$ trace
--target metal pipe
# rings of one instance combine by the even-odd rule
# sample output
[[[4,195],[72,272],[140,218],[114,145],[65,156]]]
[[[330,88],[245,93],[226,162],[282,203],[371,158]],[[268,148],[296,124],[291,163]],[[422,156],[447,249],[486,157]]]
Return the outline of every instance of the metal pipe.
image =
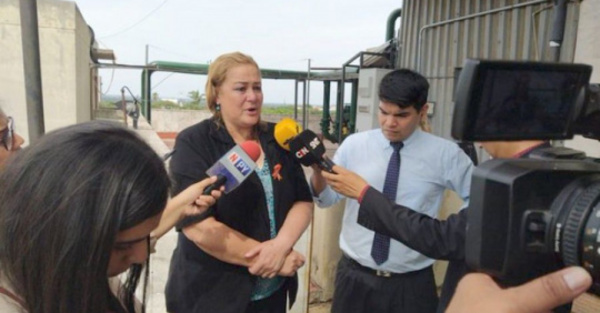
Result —
[[[342,77],[338,87],[338,102],[336,108],[336,125],[340,125],[340,128],[334,127],[334,131],[337,133],[338,139],[337,143],[341,143],[343,139],[342,127],[341,126],[343,123],[343,114],[340,113],[343,109],[344,101],[344,90],[345,86],[344,86],[346,78],[347,67],[358,58],[362,56],[362,52],[359,52],[354,56],[342,65]]]
[[[101,68],[120,68],[143,69],[141,81],[142,89],[142,99],[143,113],[150,124],[151,122],[151,76],[154,71],[162,71],[206,75],[209,69],[209,64],[186,63],[166,61],[153,61],[144,66],[120,64],[107,64],[101,63],[93,66]],[[304,99],[307,99],[309,90],[308,80],[330,80],[330,77],[339,77],[339,70],[327,72],[310,72],[310,61],[309,63],[309,72],[287,70],[265,69],[261,69],[261,76],[265,79],[291,79],[304,82]],[[296,104],[295,119],[297,119],[297,101]],[[308,100],[304,102],[308,105]],[[305,108],[304,112],[308,112]],[[304,119],[307,120],[306,116]]]
[[[333,143],[341,143],[343,139],[342,133],[343,117],[343,103],[342,105],[343,100],[343,96],[344,88],[343,89],[344,81],[337,81],[336,102],[336,113],[334,123],[333,131],[336,136],[336,141]]]
[[[313,67],[310,69],[315,70],[323,70],[336,71],[340,71],[341,69],[342,68],[332,67]]]
[[[307,85],[308,81],[306,80],[305,79],[304,83],[302,95],[303,108],[304,108],[307,101]],[[305,121],[303,117],[303,120],[302,125],[303,129],[306,129],[304,123],[305,125]],[[303,115],[304,117],[304,113],[303,111]]]
[[[395,9],[397,10],[392,11],[388,17],[386,27],[386,42],[390,41],[391,40],[395,37],[395,24],[396,20],[400,17],[402,12],[402,8]]]
[[[330,141],[335,143],[336,141],[335,137],[330,133],[331,120],[330,109],[331,85],[331,81],[324,81],[324,90],[323,109],[323,113],[322,118],[320,124],[322,133],[324,137]]]
[[[549,43],[550,49],[551,61],[558,62],[560,61],[560,55],[562,43],[564,36],[564,32],[566,20],[567,8],[567,0],[554,0],[554,6],[553,23],[552,30],[550,36]]]
[[[144,99],[148,101],[145,102],[146,106],[145,116],[149,124],[151,124],[151,107],[150,109],[151,98],[150,91],[151,87],[150,82],[150,77],[151,73],[150,71],[149,73],[147,69],[145,69],[143,74],[146,73],[143,76],[144,80],[143,85],[147,87],[146,88],[148,94],[146,99]],[[146,44],[145,51],[145,66],[148,67],[149,65],[149,46],[150,45]]]
[[[295,82],[294,97],[294,120],[296,120],[297,122],[298,114],[298,92],[299,82],[296,78]]]
[[[464,16],[443,21],[437,22],[423,26],[419,31],[417,43],[417,49],[416,60],[415,65],[418,72],[421,72],[421,53],[425,50],[421,47],[422,45],[422,39],[424,31],[431,28],[448,24],[465,20],[483,16],[490,14],[497,13],[514,9],[522,7],[544,3],[548,2],[548,0],[537,0],[533,1],[511,5],[500,8],[485,11]]]
[[[139,112],[139,102],[138,100],[127,86],[123,86],[121,89],[122,95],[123,110],[126,111],[126,116],[131,113],[133,127],[134,129],[138,129]],[[132,112],[128,112],[126,108],[125,94],[125,90],[127,90],[131,97],[134,102],[134,104],[133,102],[134,108]],[[126,124],[127,126],[127,118],[125,118]]]
[[[43,104],[43,96],[40,55],[37,4],[37,0],[20,0],[20,7],[21,29],[23,58],[25,89],[29,139],[29,143],[35,143],[45,132]]]
[[[351,96],[351,106],[350,113],[348,129],[349,127],[349,133],[354,133],[355,131],[356,122],[357,108],[357,103],[358,85],[358,81],[356,80],[352,80],[351,85],[352,83]]]
[[[334,126],[333,130],[336,137],[336,142],[341,144],[343,138],[341,126],[343,123],[343,116],[341,113],[343,110],[344,96],[345,88],[345,84],[346,64],[344,64],[342,68],[342,77],[341,81],[338,81],[336,99],[336,114]]]
[[[156,66],[152,65],[134,65],[130,64],[114,63],[94,63],[90,65],[91,68],[118,69],[152,69],[156,70]]]
[[[121,88],[121,97],[122,95],[121,102],[121,108],[123,112],[125,126],[129,125],[128,124],[127,119],[126,99],[125,98],[125,87]]]
[[[142,72],[142,105],[144,116],[151,125],[151,87],[150,89],[151,83],[151,76],[153,72],[145,68]]]
[[[308,110],[310,99],[310,91],[311,65],[311,60],[309,57],[308,62],[307,76],[305,85],[306,91],[306,100],[303,105],[303,129],[308,129]]]

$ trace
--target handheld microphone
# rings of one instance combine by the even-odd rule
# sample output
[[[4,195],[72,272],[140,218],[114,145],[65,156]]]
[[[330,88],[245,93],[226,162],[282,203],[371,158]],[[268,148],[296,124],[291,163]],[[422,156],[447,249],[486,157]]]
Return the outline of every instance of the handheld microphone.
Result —
[[[256,167],[255,161],[259,158],[261,151],[259,145],[253,141],[247,141],[235,146],[224,155],[212,166],[205,172],[209,176],[217,176],[217,181],[210,185],[204,190],[203,195],[209,195],[214,190],[219,188],[224,185],[225,187],[224,193],[229,193],[240,185],[252,172]]]
[[[291,139],[298,135],[302,130],[300,125],[296,123],[297,122],[290,118],[284,118],[275,124],[274,131],[274,136],[278,144],[286,151],[290,151],[289,143]]]
[[[205,173],[210,176],[217,176],[217,180],[213,183],[205,188],[202,195],[209,195],[214,190],[219,188],[224,185],[225,187],[224,193],[229,193],[240,185],[253,171],[257,167],[255,162],[259,157],[261,152],[260,147],[255,141],[247,141],[235,146],[226,153],[212,166]],[[178,231],[193,224],[202,221],[216,212],[213,206],[204,212],[198,215],[185,217],[177,223],[176,228]]]
[[[284,118],[275,125],[274,135],[277,142],[282,148],[293,153],[302,165],[309,166],[316,164],[323,170],[334,173],[332,166],[335,164],[325,156],[325,147],[314,132],[307,130],[301,131],[301,127],[291,118]]]
[[[306,166],[310,166],[316,163],[321,169],[334,174],[333,167],[334,163],[325,155],[325,148],[323,144],[316,134],[309,129],[303,131],[289,141],[290,150],[299,161],[302,164]]]

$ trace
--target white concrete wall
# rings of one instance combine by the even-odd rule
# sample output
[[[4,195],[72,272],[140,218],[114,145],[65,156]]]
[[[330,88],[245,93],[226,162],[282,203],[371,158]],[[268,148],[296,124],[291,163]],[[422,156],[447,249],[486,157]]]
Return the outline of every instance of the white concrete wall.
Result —
[[[310,256],[310,277],[313,283],[313,291],[310,296],[312,301],[316,302],[320,302],[329,300],[333,297],[335,277],[338,262],[342,255],[339,245],[339,235],[341,231],[341,221],[346,201],[343,200],[333,206],[328,208],[320,208],[315,206],[313,225],[312,252]]]
[[[90,59],[89,55],[90,33],[87,25],[74,2],[58,1],[38,1],[38,15],[45,127],[47,131],[91,119],[90,90]],[[0,0],[0,50],[2,54],[0,61],[0,104],[6,113],[14,117],[20,134],[28,139],[27,118],[23,66],[23,59],[20,20],[20,9],[18,0]]]
[[[209,110],[174,110],[156,109],[152,109],[151,115],[152,119],[152,125],[153,129],[159,132],[179,132],[186,128],[212,116]]]
[[[598,30],[600,30],[600,1],[596,0],[586,1],[581,2],[581,7],[576,50],[575,55],[575,62],[588,64],[593,66],[591,82],[596,83],[600,83],[600,36],[598,36]],[[600,144],[597,140],[592,140],[577,136],[574,140],[565,142],[565,146],[583,151],[589,156],[600,157]]]

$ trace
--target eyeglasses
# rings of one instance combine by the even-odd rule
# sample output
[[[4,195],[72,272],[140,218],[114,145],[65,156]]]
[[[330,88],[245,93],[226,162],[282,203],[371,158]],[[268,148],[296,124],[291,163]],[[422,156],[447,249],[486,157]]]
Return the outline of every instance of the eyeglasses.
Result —
[[[7,127],[3,132],[1,139],[3,145],[8,151],[12,150],[13,146],[14,122],[12,117],[8,117],[8,123]]]

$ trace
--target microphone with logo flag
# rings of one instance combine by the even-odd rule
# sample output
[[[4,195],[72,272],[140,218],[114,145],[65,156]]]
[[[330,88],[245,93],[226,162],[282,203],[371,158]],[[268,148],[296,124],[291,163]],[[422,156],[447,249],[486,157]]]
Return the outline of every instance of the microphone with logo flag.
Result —
[[[224,193],[227,194],[239,186],[245,179],[249,177],[256,167],[256,163],[261,153],[260,147],[255,141],[247,141],[235,146],[227,152],[212,166],[205,172],[209,176],[217,176],[217,180],[203,191],[203,195],[209,195],[213,190],[218,189],[222,186],[225,186]],[[216,208],[212,207],[202,213],[192,216],[187,216],[177,223],[176,229],[179,231],[184,228],[201,221],[214,214]]]
[[[303,130],[302,132],[300,127],[293,119],[285,118],[275,125],[275,139],[282,148],[291,152],[302,165],[309,166],[316,164],[323,170],[334,173],[332,168],[334,164],[325,154],[325,148],[323,144],[316,134],[310,130]]]
[[[203,193],[205,195],[209,195],[211,191],[219,188],[224,185],[225,187],[224,193],[229,193],[240,185],[252,172],[256,167],[255,161],[259,158],[261,151],[259,145],[253,141],[247,141],[235,146],[224,155],[212,166],[205,172],[209,176],[217,176],[217,181],[206,188]]]
[[[323,144],[315,133],[308,129],[301,132],[289,141],[290,150],[302,165],[309,166],[317,164],[321,169],[331,173],[335,173],[333,170],[334,163],[325,155],[325,148]]]

